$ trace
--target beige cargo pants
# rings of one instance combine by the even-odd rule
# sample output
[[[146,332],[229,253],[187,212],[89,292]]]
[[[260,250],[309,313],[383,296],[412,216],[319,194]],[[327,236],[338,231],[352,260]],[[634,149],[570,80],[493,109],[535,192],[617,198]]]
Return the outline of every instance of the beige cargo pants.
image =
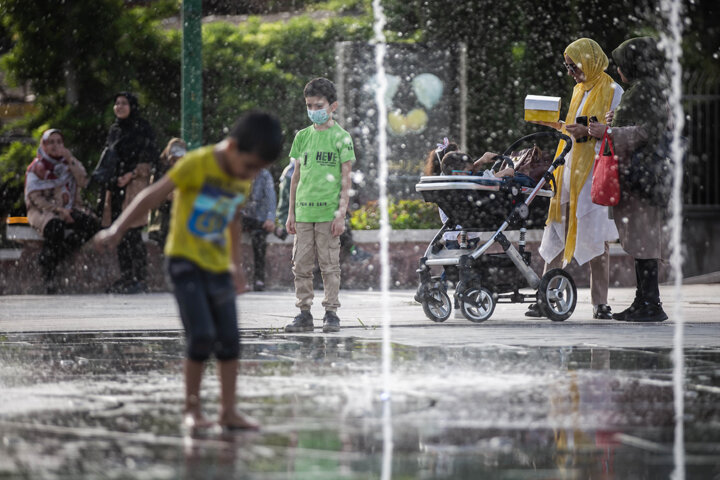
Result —
[[[324,299],[322,304],[326,311],[335,311],[340,307],[339,298],[340,277],[341,271],[339,263],[340,242],[339,237],[333,237],[330,230],[332,222],[311,223],[307,222],[297,222],[292,258],[292,269],[294,276],[296,299],[296,306],[301,310],[310,310],[314,298],[313,285],[313,271],[316,257],[318,262],[322,276],[324,289]]]

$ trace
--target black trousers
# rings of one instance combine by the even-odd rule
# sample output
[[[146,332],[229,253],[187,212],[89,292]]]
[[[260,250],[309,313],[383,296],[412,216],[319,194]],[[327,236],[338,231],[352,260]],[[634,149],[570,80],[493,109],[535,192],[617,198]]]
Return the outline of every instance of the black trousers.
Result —
[[[74,223],[67,223],[58,218],[53,219],[48,222],[43,231],[44,241],[39,260],[45,281],[49,283],[54,282],[58,264],[64,259],[78,249],[98,232],[100,228],[100,223],[95,217],[73,209],[71,213]]]
[[[636,280],[637,284],[636,295],[636,299],[655,305],[660,303],[658,261],[657,259],[635,259]]]
[[[136,227],[128,230],[121,240],[117,248],[118,260],[121,277],[120,281],[126,285],[135,282],[144,282],[147,277],[147,251],[141,235],[143,227]],[[113,222],[122,214],[122,206],[125,195],[125,188],[114,187],[111,191],[111,219]]]
[[[121,274],[121,279],[124,283],[143,282],[147,279],[147,251],[141,235],[143,227],[136,227],[138,228],[129,229],[122,238],[117,249],[119,266]]]
[[[253,250],[254,266],[253,274],[254,282],[264,282],[265,278],[265,263],[267,244],[266,238],[268,233],[262,228],[263,222],[253,218],[243,217],[243,230],[249,233]]]

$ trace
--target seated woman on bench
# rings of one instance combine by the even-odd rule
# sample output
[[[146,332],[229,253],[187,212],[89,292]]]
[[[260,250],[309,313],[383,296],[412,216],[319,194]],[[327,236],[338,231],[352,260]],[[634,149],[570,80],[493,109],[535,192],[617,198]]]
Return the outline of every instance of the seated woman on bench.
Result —
[[[56,269],[60,261],[76,250],[100,229],[99,221],[81,207],[80,189],[87,184],[88,178],[84,167],[65,146],[61,132],[55,128],[43,132],[36,156],[27,168],[25,186],[25,200],[27,211],[28,223],[43,237],[44,241],[39,261],[46,286],[46,293],[55,293],[57,289]]]

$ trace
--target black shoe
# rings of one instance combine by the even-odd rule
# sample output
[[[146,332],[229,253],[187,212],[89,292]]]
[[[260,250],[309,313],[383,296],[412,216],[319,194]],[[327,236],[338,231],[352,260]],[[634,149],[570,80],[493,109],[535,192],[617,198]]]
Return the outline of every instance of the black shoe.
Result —
[[[127,280],[121,279],[116,281],[106,289],[106,293],[112,294],[116,294],[125,293],[126,288],[132,283]]]
[[[540,311],[540,310],[539,306],[535,303],[529,305],[528,309],[525,313],[525,316],[539,318],[543,316]]]
[[[643,306],[644,302],[636,298],[633,302],[628,308],[621,312],[612,314],[612,319],[619,321],[627,321],[628,316],[632,314]]]
[[[129,284],[125,286],[123,290],[118,293],[125,294],[135,294],[146,293],[148,292],[148,288],[146,283],[142,281],[137,281]]]
[[[265,285],[263,281],[257,280],[254,283],[253,290],[256,291],[264,291],[265,289]]]
[[[654,303],[646,302],[643,306],[627,316],[625,321],[630,322],[660,322],[668,319],[667,315],[664,311],[661,303]]]
[[[274,235],[281,240],[285,240],[287,238],[288,234],[287,230],[283,227],[277,227],[274,232]]]
[[[340,332],[340,321],[338,317],[334,311],[326,311],[326,312],[323,318],[323,332],[325,333]]]
[[[372,254],[369,253],[356,247],[354,247],[350,252],[349,258],[352,262],[356,262],[361,263],[372,258]]]
[[[154,230],[149,232],[148,233],[148,241],[154,243],[158,246],[162,247],[163,245],[162,233],[158,230]]]
[[[605,304],[600,304],[593,307],[593,319],[603,319],[608,320],[613,318],[610,305]]]
[[[294,319],[292,323],[285,326],[284,331],[288,333],[292,333],[309,332],[313,331],[314,327],[312,314],[306,310],[302,310]]]

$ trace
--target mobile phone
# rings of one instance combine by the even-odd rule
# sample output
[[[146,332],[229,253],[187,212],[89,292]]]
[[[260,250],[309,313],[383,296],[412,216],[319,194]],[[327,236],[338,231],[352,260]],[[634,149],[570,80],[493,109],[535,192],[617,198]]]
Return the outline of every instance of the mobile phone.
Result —
[[[586,116],[580,116],[576,117],[576,123],[579,124],[586,126],[588,125],[588,117]],[[586,135],[575,140],[576,143],[583,143],[588,141],[589,137]]]
[[[589,123],[599,122],[598,121],[598,120],[596,116],[591,116],[589,119]]]

